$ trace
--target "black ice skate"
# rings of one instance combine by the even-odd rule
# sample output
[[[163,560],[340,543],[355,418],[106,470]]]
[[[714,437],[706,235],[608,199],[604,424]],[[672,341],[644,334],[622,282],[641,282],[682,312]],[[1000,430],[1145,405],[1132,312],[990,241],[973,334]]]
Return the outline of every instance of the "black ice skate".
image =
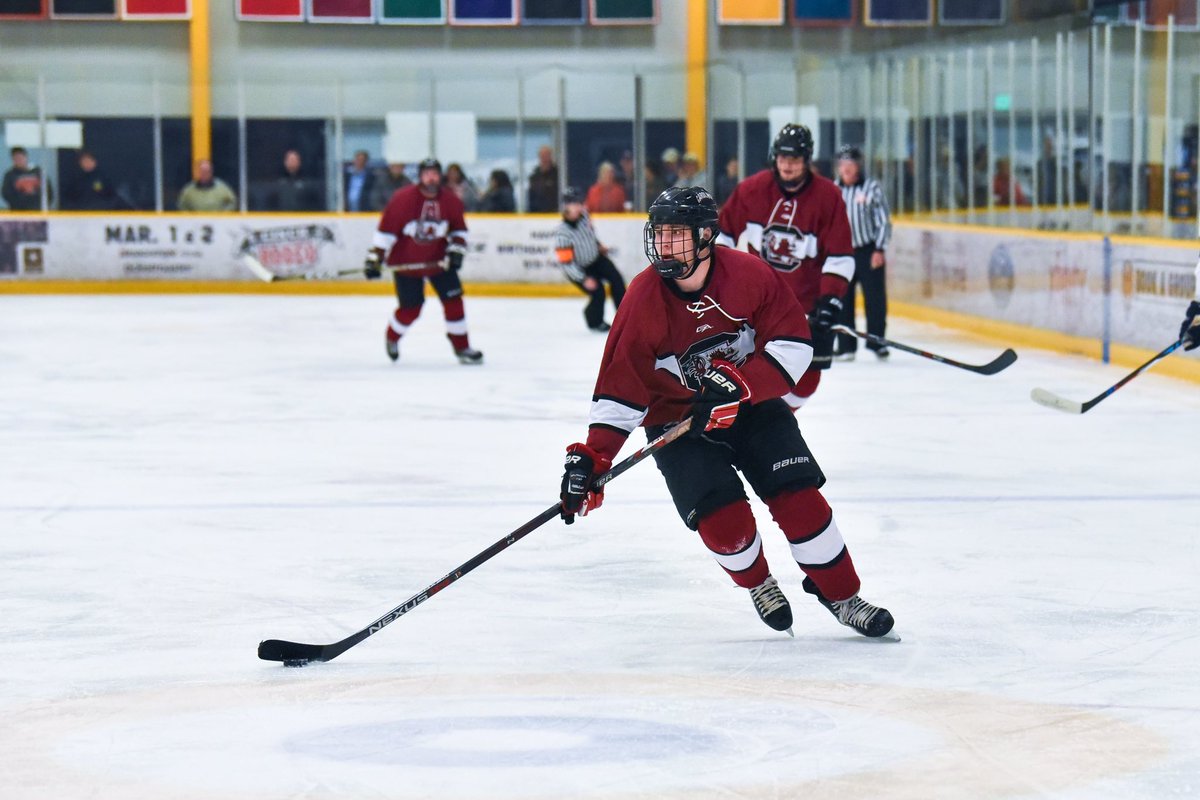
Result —
[[[786,631],[789,635],[794,636],[791,630],[793,620],[789,602],[778,587],[777,580],[769,576],[762,584],[749,590],[756,609],[763,622],[773,629],[779,631]]]
[[[872,638],[884,637],[891,632],[894,625],[894,619],[888,610],[868,603],[860,598],[858,593],[843,601],[829,601],[821,593],[811,578],[805,577],[803,584],[804,591],[815,596],[821,604],[831,612],[840,623],[852,628],[861,635]]]
[[[481,365],[483,360],[483,354],[479,351],[468,347],[461,350],[456,350],[455,354],[461,364],[468,365]]]
[[[393,340],[389,338],[385,338],[385,346],[387,355],[392,362],[398,361],[399,353],[398,340]]]

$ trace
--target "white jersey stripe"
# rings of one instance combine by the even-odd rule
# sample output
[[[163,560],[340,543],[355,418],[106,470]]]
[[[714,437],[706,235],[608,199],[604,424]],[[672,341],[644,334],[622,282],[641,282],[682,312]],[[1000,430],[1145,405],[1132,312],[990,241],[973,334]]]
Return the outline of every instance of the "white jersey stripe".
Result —
[[[834,560],[846,546],[835,521],[831,518],[830,522],[826,528],[813,538],[799,543],[790,543],[791,551],[794,559],[802,566],[823,566]]]
[[[719,565],[732,572],[740,572],[750,568],[755,562],[762,550],[762,543],[760,533],[756,530],[754,539],[750,545],[741,552],[733,554],[724,554],[709,550]]]
[[[640,426],[647,413],[646,409],[639,410],[615,401],[605,398],[600,398],[593,401],[589,417],[589,424],[600,424],[619,429],[631,433]]]
[[[847,255],[845,256],[831,256],[827,257],[822,273],[830,273],[838,275],[849,281],[854,278],[855,270],[855,262],[852,256]]]
[[[376,230],[372,239],[372,248],[378,248],[388,252],[396,242],[398,237],[392,234]]]
[[[465,318],[458,320],[445,322],[447,333],[454,335],[466,335],[468,332],[468,327]]]
[[[811,363],[814,351],[811,345],[804,342],[777,339],[767,342],[763,349],[765,354],[769,354],[788,374],[793,385],[798,382]]]

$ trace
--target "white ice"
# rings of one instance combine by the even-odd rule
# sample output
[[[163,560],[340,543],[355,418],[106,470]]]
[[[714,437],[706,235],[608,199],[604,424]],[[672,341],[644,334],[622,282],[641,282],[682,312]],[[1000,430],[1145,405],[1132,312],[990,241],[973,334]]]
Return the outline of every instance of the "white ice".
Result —
[[[390,364],[381,344],[390,298],[254,296],[0,296],[0,797],[6,798],[677,798],[1155,798],[1200,796],[1200,389],[1147,373],[1080,418],[1037,406],[1027,398],[1034,385],[1086,400],[1126,370],[1028,349],[1006,373],[984,378],[903,354],[837,365],[799,421],[829,480],[826,488],[871,600],[893,610],[902,643],[867,642],[841,626],[800,589],[801,575],[763,505],[754,503],[771,564],[796,613],[795,640],[769,630],[678,519],[654,464],[643,463],[611,484],[604,509],[568,528],[555,519],[335,661],[292,670],[255,658],[261,638],[331,643],[369,623],[556,502],[563,446],[582,437],[602,338],[584,329],[580,300],[467,298],[473,342],[487,354],[481,369],[453,361],[434,301]],[[965,360],[986,361],[1001,348],[931,326],[893,319],[890,335]]]

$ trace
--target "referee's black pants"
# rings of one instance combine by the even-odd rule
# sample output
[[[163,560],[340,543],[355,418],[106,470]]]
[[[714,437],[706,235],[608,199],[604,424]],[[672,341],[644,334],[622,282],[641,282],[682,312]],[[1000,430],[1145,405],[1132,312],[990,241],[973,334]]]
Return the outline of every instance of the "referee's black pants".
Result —
[[[583,281],[574,283],[590,297],[584,311],[585,321],[589,328],[595,328],[603,324],[604,308],[606,295],[605,284],[607,283],[611,292],[614,308],[619,307],[626,290],[626,284],[621,274],[611,260],[603,254],[584,269],[585,276],[593,278],[596,283],[596,288],[590,291],[584,287]]]
[[[877,250],[872,244],[854,249],[855,273],[846,295],[840,322],[847,327],[856,328],[855,316],[856,287],[861,285],[863,294],[866,318],[866,329],[869,334],[881,337],[885,336],[887,307],[886,284],[886,266],[871,268],[871,257]],[[854,353],[857,348],[857,338],[849,335],[838,334],[837,351],[841,353]],[[869,341],[865,346],[872,350],[880,349]]]

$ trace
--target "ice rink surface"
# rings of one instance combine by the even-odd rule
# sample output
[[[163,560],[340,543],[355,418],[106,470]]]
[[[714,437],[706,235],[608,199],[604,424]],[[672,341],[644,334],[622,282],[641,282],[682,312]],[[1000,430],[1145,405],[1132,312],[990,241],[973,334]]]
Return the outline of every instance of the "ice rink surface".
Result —
[[[1159,798],[1200,796],[1200,388],[1148,373],[1081,418],[1037,406],[1027,396],[1035,385],[1084,401],[1128,370],[1027,349],[1009,371],[985,378],[903,354],[837,365],[799,422],[830,481],[825,488],[864,580],[863,597],[892,609],[902,643],[867,642],[840,625],[800,589],[801,575],[763,505],[754,502],[769,560],[796,613],[795,640],[769,630],[676,515],[654,464],[644,463],[610,484],[604,509],[573,526],[550,523],[334,662],[291,670],[255,658],[260,638],[329,643],[356,631],[555,502],[565,445],[582,437],[603,340],[583,327],[580,300],[467,299],[473,343],[487,354],[483,368],[459,366],[447,346],[436,301],[404,341],[400,364],[385,360],[381,335],[392,304],[387,297],[199,296],[1,296],[0,325],[0,797],[25,798],[784,798]],[[889,335],[963,360],[987,361],[1002,348],[930,326],[894,320]]]

